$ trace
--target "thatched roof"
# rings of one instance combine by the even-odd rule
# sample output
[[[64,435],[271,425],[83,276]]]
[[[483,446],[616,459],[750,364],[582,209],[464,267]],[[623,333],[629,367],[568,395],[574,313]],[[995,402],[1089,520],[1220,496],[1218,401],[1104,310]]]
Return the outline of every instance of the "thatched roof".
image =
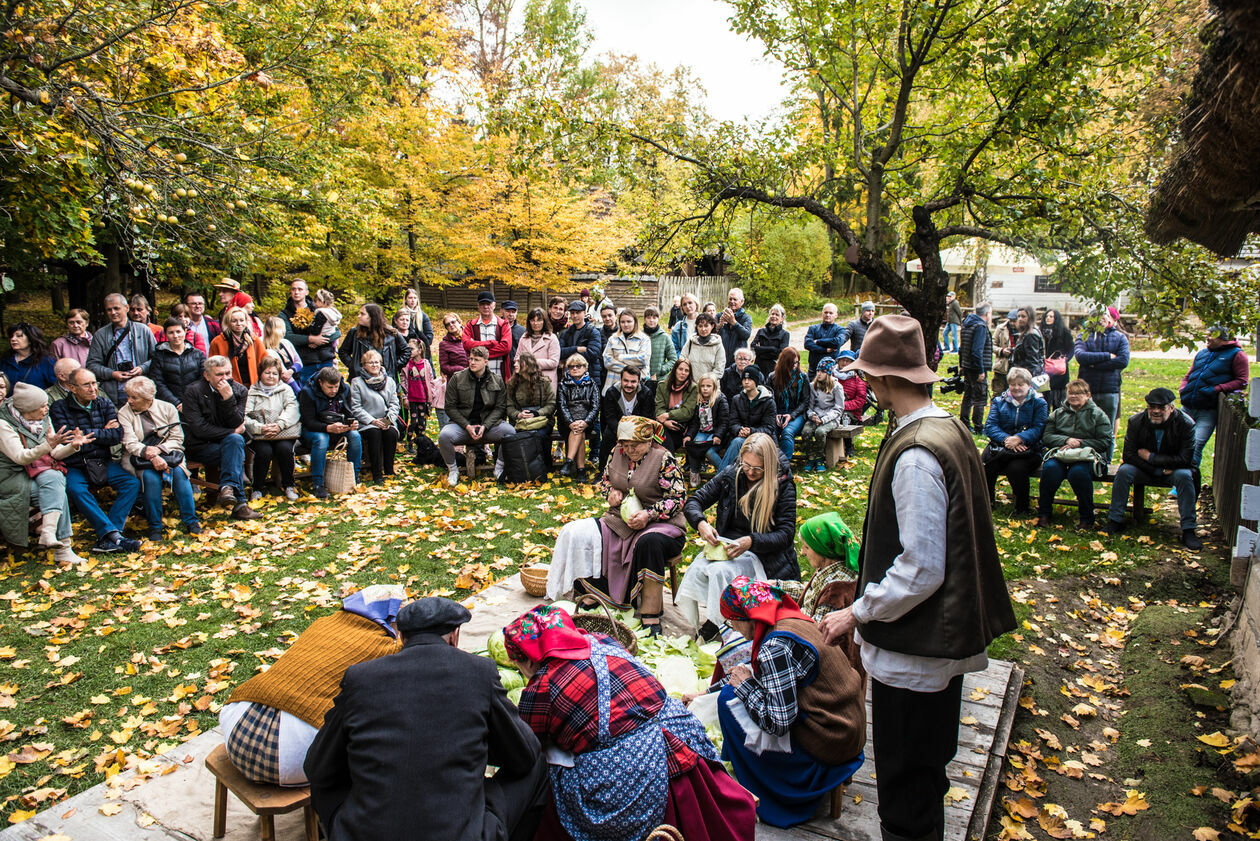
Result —
[[[1213,24],[1216,31],[1195,78],[1181,126],[1183,140],[1175,159],[1154,191],[1145,229],[1155,242],[1166,243],[1182,236],[1226,257],[1236,254],[1249,233],[1260,232],[1260,3],[1255,0],[1215,0],[1219,15]]]

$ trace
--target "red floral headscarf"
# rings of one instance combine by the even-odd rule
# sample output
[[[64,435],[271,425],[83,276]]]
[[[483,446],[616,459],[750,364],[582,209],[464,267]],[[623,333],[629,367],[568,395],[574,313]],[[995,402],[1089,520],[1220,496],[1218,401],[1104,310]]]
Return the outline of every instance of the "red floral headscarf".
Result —
[[[722,617],[727,620],[751,621],[754,625],[754,632],[752,654],[754,669],[756,669],[756,657],[763,639],[776,623],[784,619],[800,619],[813,623],[812,619],[800,609],[793,599],[780,589],[764,581],[754,581],[746,576],[738,576],[722,593],[720,609]]]
[[[590,657],[591,645],[589,637],[575,626],[569,614],[563,609],[548,605],[540,605],[523,614],[505,628],[505,646],[508,654],[515,660],[527,659],[538,662],[551,658],[571,660],[584,659]]]

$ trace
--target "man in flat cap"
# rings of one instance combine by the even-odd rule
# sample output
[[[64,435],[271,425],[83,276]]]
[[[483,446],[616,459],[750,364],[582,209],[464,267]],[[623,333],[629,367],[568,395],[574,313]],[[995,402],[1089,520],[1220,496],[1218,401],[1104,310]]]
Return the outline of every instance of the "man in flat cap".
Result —
[[[943,799],[950,785],[945,769],[956,752],[963,674],[987,668],[986,647],[999,635],[1017,627],[996,547],[983,467],[969,431],[962,421],[933,404],[927,385],[939,379],[926,363],[924,335],[916,319],[890,314],[875,320],[866,335],[858,358],[846,370],[863,372],[879,403],[893,413],[896,423],[880,448],[873,471],[859,560],[860,577],[853,605],[825,616],[819,623],[829,644],[839,644],[856,627],[863,665],[871,679],[872,722],[881,833],[884,841],[943,839],[945,829]]]
[[[1194,552],[1202,548],[1202,542],[1196,535],[1197,520],[1196,509],[1198,484],[1193,460],[1195,444],[1195,426],[1193,421],[1173,405],[1176,395],[1169,388],[1152,389],[1145,397],[1147,409],[1129,417],[1123,448],[1122,463],[1115,475],[1106,531],[1111,536],[1125,531],[1124,512],[1132,484],[1170,486],[1176,490],[1183,544]]]
[[[494,293],[482,290],[477,297],[478,316],[465,323],[462,338],[464,350],[470,353],[474,347],[485,347],[489,356],[489,370],[507,381],[512,375],[512,358],[511,353],[513,344],[511,322],[494,315],[495,303]]]
[[[459,627],[470,619],[470,611],[449,599],[430,597],[413,601],[400,610],[395,624],[404,641],[401,652],[349,667],[341,683],[341,690],[306,756],[305,771],[311,785],[311,801],[329,841],[350,841],[407,838],[419,841],[523,841],[533,837],[549,792],[548,774],[538,741],[507,697],[493,661],[458,650]],[[493,778],[484,776],[488,764],[499,767]]]

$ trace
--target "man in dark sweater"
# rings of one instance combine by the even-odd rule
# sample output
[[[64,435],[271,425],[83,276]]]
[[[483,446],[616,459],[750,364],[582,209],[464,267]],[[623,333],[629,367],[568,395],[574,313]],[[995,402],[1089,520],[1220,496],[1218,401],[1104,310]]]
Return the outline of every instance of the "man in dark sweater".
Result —
[[[868,490],[869,503],[862,536],[858,598],[850,607],[828,614],[819,623],[828,642],[835,645],[856,628],[860,632],[862,660],[871,679],[872,723],[881,836],[885,839],[941,839],[945,830],[943,799],[949,788],[946,767],[956,753],[963,675],[987,667],[986,648],[997,636],[1016,627],[995,541],[983,467],[966,426],[933,403],[927,386],[940,378],[924,363],[922,327],[908,316],[892,315],[879,318],[866,335],[860,356],[847,369],[864,373],[881,406],[891,410],[898,422],[882,443]]]
[[[67,496],[79,513],[87,519],[97,533],[98,539],[91,551],[101,553],[138,551],[141,542],[123,536],[126,520],[140,493],[140,481],[112,458],[111,447],[121,443],[122,433],[114,404],[99,394],[96,375],[89,368],[79,368],[70,378],[70,396],[51,404],[50,419],[53,429],[79,430],[86,435],[95,436],[93,440],[65,459]],[[108,515],[102,510],[94,492],[107,486],[114,488],[117,495]]]
[[[617,442],[617,426],[621,419],[627,416],[654,417],[654,397],[650,389],[643,385],[641,369],[634,365],[628,365],[622,370],[617,388],[609,388],[601,397],[600,421],[602,428],[602,444],[599,451],[598,475],[601,475],[614,446]]]
[[[1135,484],[1163,486],[1172,485],[1176,492],[1182,532],[1182,543],[1188,548],[1196,551],[1202,548],[1202,542],[1196,535],[1197,519],[1196,508],[1197,486],[1193,458],[1195,440],[1193,422],[1173,405],[1176,395],[1168,388],[1156,388],[1146,395],[1147,409],[1129,418],[1123,449],[1122,462],[1114,479],[1107,529],[1109,535],[1120,534],[1126,527],[1123,518],[1131,487]]]
[[[990,304],[981,302],[962,322],[959,340],[959,366],[965,382],[960,413],[963,423],[970,426],[977,434],[982,434],[988,402],[988,375],[993,365],[993,347],[992,334],[989,328]]]
[[[421,838],[448,841],[522,841],[533,837],[550,793],[548,769],[536,737],[508,698],[493,662],[458,649],[459,629],[471,616],[467,609],[448,599],[430,597],[411,602],[400,610],[395,626],[403,639],[402,651],[350,666],[341,682],[340,691],[307,753],[304,767],[311,786],[311,801],[329,841]],[[433,713],[441,710],[441,726],[434,726]],[[498,769],[491,777],[486,774],[489,765]]]
[[[225,356],[212,356],[206,360],[203,378],[189,385],[183,395],[183,415],[186,453],[189,460],[220,469],[218,504],[231,509],[234,519],[248,520],[260,518],[261,514],[249,507],[244,489],[244,461],[245,435],[244,418],[248,389],[231,379],[231,363]]]
[[[846,326],[851,350],[856,354],[859,352],[866,333],[875,317],[875,306],[873,302],[867,301],[861,304],[859,317],[849,322]]]

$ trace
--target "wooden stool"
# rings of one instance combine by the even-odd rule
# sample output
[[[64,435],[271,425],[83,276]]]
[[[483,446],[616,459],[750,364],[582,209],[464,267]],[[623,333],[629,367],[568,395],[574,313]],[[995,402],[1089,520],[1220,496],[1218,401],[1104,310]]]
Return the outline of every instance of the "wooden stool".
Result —
[[[841,816],[843,809],[843,803],[847,788],[846,783],[834,788],[830,794],[830,818],[837,819]]]
[[[245,778],[229,759],[224,745],[220,744],[214,748],[205,760],[205,765],[216,778],[215,799],[213,817],[213,838],[222,838],[225,834],[227,795],[229,790],[259,818],[261,841],[275,841],[274,815],[289,813],[301,807],[304,812],[306,841],[320,841],[317,818],[310,804],[310,787],[292,788],[253,783]]]
[[[669,572],[672,603],[677,606],[677,596],[679,588],[677,565],[682,562],[682,556],[680,555],[666,561],[666,564]]]

